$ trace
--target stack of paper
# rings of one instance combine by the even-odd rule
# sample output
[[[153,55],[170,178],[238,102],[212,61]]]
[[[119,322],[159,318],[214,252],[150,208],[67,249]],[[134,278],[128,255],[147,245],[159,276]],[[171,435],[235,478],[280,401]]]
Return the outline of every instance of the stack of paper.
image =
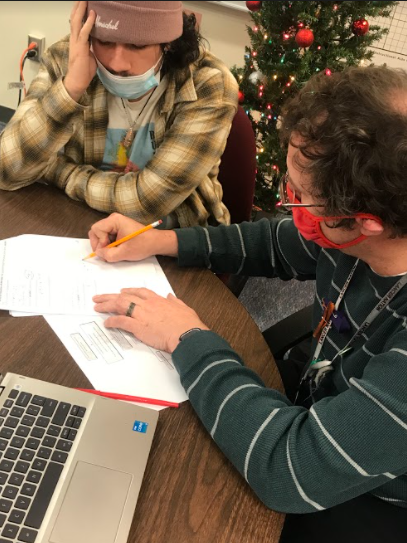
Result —
[[[173,291],[157,260],[153,257],[138,263],[125,262],[110,264],[96,258],[85,261],[81,260],[91,252],[90,240],[30,235],[25,235],[0,241],[0,309],[8,309],[13,316],[43,315],[94,387],[98,390],[177,402],[181,402],[187,399],[169,354],[149,347],[141,343],[132,335],[117,329],[106,329],[103,324],[108,315],[102,315],[94,311],[92,298],[95,294],[118,293],[123,288],[146,287],[163,296]]]

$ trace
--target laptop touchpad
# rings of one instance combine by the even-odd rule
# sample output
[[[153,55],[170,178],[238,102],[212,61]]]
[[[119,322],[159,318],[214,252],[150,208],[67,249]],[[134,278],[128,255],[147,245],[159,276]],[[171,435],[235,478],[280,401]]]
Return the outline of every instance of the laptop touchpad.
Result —
[[[79,461],[76,467],[60,510],[49,541],[53,543],[88,543],[92,541],[100,543],[114,543],[133,475]]]

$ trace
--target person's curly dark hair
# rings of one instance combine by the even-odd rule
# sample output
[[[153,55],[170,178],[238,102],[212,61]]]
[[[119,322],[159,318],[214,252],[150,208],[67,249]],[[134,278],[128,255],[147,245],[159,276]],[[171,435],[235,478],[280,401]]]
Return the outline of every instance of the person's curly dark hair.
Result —
[[[325,202],[325,214],[329,216],[352,215],[358,212],[369,213],[379,217],[391,230],[394,236],[407,236],[407,73],[402,70],[392,69],[384,66],[350,68],[328,76],[323,73],[313,76],[298,94],[287,102],[283,110],[280,138],[283,145],[290,143],[300,150],[295,156],[295,160],[311,175],[314,196]],[[348,220],[343,226],[349,226]]]
[[[168,44],[161,44],[164,54],[164,58],[162,71],[163,75],[167,74],[176,77],[183,73],[188,66],[198,60],[201,54],[203,47],[202,43],[203,39],[196,24],[196,18],[194,14],[187,15],[186,13],[183,13],[183,33],[179,38]]]

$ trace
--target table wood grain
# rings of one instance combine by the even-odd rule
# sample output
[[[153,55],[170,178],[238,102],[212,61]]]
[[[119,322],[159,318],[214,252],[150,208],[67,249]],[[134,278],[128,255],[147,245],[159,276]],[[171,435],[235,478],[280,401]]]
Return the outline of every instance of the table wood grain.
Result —
[[[130,534],[129,543],[277,543],[285,516],[268,509],[259,501],[245,481],[219,450],[187,401],[180,408],[161,410],[157,428]],[[160,262],[177,296],[197,311],[205,323],[225,338],[243,358],[246,364],[260,374],[267,385],[283,391],[279,375],[270,352],[260,332],[244,308],[216,276],[207,270],[178,268],[176,260],[160,257]],[[87,379],[42,317],[11,318],[6,311],[0,311],[0,350],[2,374],[9,371],[71,387],[92,387]],[[25,233],[85,238],[90,226],[104,215],[68,198],[64,193],[53,187],[36,184],[15,192],[0,191],[0,240]]]

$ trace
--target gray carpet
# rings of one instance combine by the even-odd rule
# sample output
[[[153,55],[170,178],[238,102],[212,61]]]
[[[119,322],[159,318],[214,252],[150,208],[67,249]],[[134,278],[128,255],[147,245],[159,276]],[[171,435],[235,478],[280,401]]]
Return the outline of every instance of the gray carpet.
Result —
[[[279,279],[257,278],[250,278],[245,285],[239,297],[239,301],[243,304],[262,332],[279,321],[289,316],[303,308],[313,303],[315,291],[315,281],[283,281]],[[272,214],[261,211],[257,213],[254,220],[260,220],[263,218],[271,219],[273,217],[279,218],[284,216],[277,214]]]
[[[262,332],[263,331],[277,322],[294,313],[313,302],[315,290],[315,281],[309,281],[302,282],[293,280],[291,281],[283,281],[279,279],[255,278],[250,278],[243,289],[239,297],[239,301],[243,304]]]

